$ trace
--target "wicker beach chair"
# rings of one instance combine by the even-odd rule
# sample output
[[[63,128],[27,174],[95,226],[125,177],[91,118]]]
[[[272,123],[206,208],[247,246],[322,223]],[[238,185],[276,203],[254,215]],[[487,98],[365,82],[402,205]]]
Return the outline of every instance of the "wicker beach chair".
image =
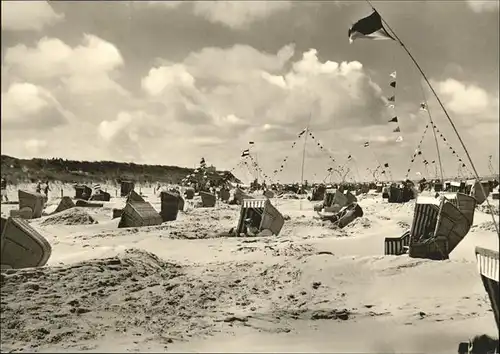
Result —
[[[92,189],[89,187],[85,185],[78,185],[74,186],[75,191],[75,195],[74,199],[89,200],[92,194]]]
[[[18,218],[8,218],[2,231],[1,240],[1,254],[0,258],[2,267],[18,269],[19,268],[40,267],[45,265],[50,257],[52,249],[49,242],[41,235],[25,220]]]
[[[284,219],[282,215],[271,203],[268,199],[244,199],[241,208],[239,221],[236,230],[236,234],[239,235],[245,232],[245,228],[249,225],[255,227],[260,232],[267,229],[271,231],[273,235],[278,235],[280,232],[284,224]]]
[[[467,234],[472,224],[473,220],[475,204],[475,200],[471,197],[460,193],[456,193],[455,197],[450,199],[444,198],[439,202],[431,198],[424,199],[419,197],[415,206],[413,221],[409,232],[405,232],[401,237],[395,238],[386,238],[384,242],[384,248],[385,254],[394,255],[400,255],[408,252],[411,258],[419,258],[438,259],[436,260],[448,259],[449,255]]]
[[[129,195],[134,189],[135,187],[135,183],[131,181],[122,180],[124,181],[120,181],[120,195],[121,197],[125,197]]]
[[[41,218],[46,199],[46,197],[40,193],[28,192],[22,190],[18,190],[19,206],[19,211],[26,208],[30,208],[32,211],[32,218]]]
[[[136,227],[150,226],[159,225],[162,223],[162,217],[154,208],[150,203],[143,201],[129,201],[125,206],[122,213],[120,221],[118,225],[119,228]]]
[[[215,207],[216,201],[216,196],[213,194],[207,192],[201,191],[200,194],[202,201],[202,206],[205,207]]]
[[[166,192],[164,191],[160,193],[161,203],[161,209],[160,214],[162,218],[163,222],[176,220],[178,214],[179,208],[179,200],[180,196],[170,192]]]

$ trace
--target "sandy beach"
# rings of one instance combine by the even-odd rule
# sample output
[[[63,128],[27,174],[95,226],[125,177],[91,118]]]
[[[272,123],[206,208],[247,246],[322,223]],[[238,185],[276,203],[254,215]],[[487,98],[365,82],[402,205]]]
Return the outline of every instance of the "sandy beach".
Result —
[[[290,216],[278,237],[219,237],[237,224],[240,207],[217,202],[216,208],[195,207],[198,200],[186,201],[186,211],[179,213],[177,220],[150,227],[117,229],[119,219],[111,219],[111,208],[122,208],[125,198],[113,198],[101,208],[76,208],[30,221],[31,225],[47,238],[53,249],[48,265],[42,268],[8,271],[2,274],[2,351],[32,350],[46,352],[80,351],[265,352],[370,352],[375,353],[456,352],[457,344],[478,334],[496,335],[497,330],[487,295],[481,282],[474,257],[474,246],[498,249],[498,242],[490,215],[476,210],[472,230],[445,262],[397,256],[384,256],[384,238],[399,236],[411,223],[415,200],[405,204],[390,204],[379,195],[370,194],[357,197],[365,215],[342,230],[332,227],[331,223],[314,219],[313,202],[296,199],[272,199],[272,203],[285,215]],[[141,188],[150,203],[159,211],[160,199],[146,188]],[[51,195],[46,212],[57,207],[59,199]],[[18,206],[2,204],[2,215]]]

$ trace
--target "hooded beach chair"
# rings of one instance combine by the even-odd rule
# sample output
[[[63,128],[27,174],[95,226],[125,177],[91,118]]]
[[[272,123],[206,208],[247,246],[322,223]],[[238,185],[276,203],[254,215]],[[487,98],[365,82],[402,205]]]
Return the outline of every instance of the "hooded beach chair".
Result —
[[[119,228],[153,226],[162,224],[162,217],[154,208],[150,203],[143,201],[136,201],[132,200],[127,202],[123,210],[120,221],[118,225]]]
[[[46,198],[43,194],[31,192],[27,192],[22,190],[18,190],[19,206],[19,210],[22,210],[26,208],[30,208],[32,212],[31,218],[41,218],[43,210],[45,204]]]
[[[477,203],[478,204],[482,204],[488,197],[490,193],[490,184],[486,181],[476,181],[472,187],[471,190],[470,195],[476,199]],[[481,184],[482,186],[484,188],[481,188]],[[483,192],[484,189],[484,194]]]
[[[5,222],[1,236],[1,242],[0,259],[2,268],[12,268],[16,269],[20,268],[39,267],[44,266],[47,262],[51,255],[52,250],[49,242],[41,235],[25,220],[18,218],[8,218]]]
[[[500,299],[499,276],[500,263],[498,251],[477,247],[475,250],[478,269],[485,289],[489,297],[497,326],[497,329],[500,330],[500,309],[499,305]]]
[[[129,195],[134,189],[135,187],[135,183],[131,181],[122,180],[124,181],[120,181],[120,195],[121,197],[125,197]]]
[[[75,207],[75,205],[71,198],[67,196],[63,196],[56,209],[53,213],[53,214],[58,213],[71,208]]]
[[[473,222],[475,206],[475,199],[462,193],[456,193],[453,198],[448,199],[444,198],[440,201],[434,198],[428,197],[419,197],[415,206],[413,220],[410,230],[404,233],[401,237],[391,238],[386,238],[384,242],[385,255],[400,255],[409,252],[410,257],[418,258],[441,259],[447,259],[449,255],[467,234]]]
[[[93,201],[100,201],[109,202],[111,197],[110,194],[104,191],[100,190],[98,190],[91,196],[90,200]]]
[[[187,188],[184,193],[186,198],[186,199],[190,200],[194,198],[195,192],[196,191],[192,188]]]
[[[275,236],[279,234],[284,224],[284,219],[282,215],[271,203],[268,199],[244,199],[241,207],[238,225],[236,229],[236,234],[239,235],[245,232],[245,227],[253,227],[260,232],[267,229]]]
[[[480,247],[476,247],[475,252],[479,272],[483,284],[490,301],[491,306],[497,327],[497,331],[500,330],[500,313],[499,306],[500,296],[499,273],[500,264],[499,257],[499,253],[500,252]],[[460,343],[458,350],[459,354],[486,353],[499,353],[500,344],[498,339],[495,339],[485,335],[477,336],[472,340]]]
[[[207,192],[201,191],[200,194],[202,201],[202,206],[205,207],[215,207],[216,201],[216,196],[213,194]]]
[[[89,200],[92,194],[92,189],[89,187],[85,185],[78,185],[74,186],[75,191],[75,195],[74,199]]]
[[[178,214],[179,208],[179,200],[180,196],[174,193],[163,191],[160,193],[161,203],[161,209],[160,214],[162,218],[163,222],[176,220]]]

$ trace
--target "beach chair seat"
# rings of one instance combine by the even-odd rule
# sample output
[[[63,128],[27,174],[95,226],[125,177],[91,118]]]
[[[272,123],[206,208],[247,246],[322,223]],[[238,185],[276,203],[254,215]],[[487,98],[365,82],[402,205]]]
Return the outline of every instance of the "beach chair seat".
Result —
[[[254,227],[259,231],[268,230],[274,235],[278,235],[284,224],[284,219],[282,215],[271,203],[268,199],[244,199],[241,207],[238,225],[236,229],[236,234],[239,235],[246,232],[244,231],[248,225]]]
[[[1,264],[16,269],[20,268],[39,267],[45,265],[50,257],[52,250],[49,242],[40,234],[25,220],[18,218],[8,218],[2,231],[1,240],[1,247],[0,256]]]
[[[118,228],[137,227],[149,226],[153,226],[162,224],[162,217],[154,208],[150,203],[143,201],[144,202],[136,201],[129,201],[125,206],[122,213]]]
[[[389,237],[385,238],[384,243],[384,255],[395,255],[397,256],[408,253],[410,241],[410,231],[406,231],[402,236],[398,237]]]

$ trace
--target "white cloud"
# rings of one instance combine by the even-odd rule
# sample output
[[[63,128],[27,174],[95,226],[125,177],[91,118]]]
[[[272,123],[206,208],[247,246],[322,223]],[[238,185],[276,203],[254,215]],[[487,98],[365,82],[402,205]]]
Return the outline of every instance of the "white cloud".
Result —
[[[499,0],[467,0],[468,5],[473,11],[477,13],[493,11],[498,11],[500,2]]]
[[[49,129],[67,122],[66,117],[66,113],[59,103],[48,91],[41,87],[28,83],[15,83],[10,86],[6,93],[2,93],[2,103],[1,107],[2,119],[2,126],[9,127],[40,129]]]
[[[202,17],[213,23],[219,23],[227,27],[238,30],[248,28],[250,24],[263,20],[278,12],[290,9],[292,5],[292,1],[227,1],[220,0],[216,1],[148,1],[148,6],[161,7],[171,10],[179,8],[182,4],[191,6],[193,13],[198,16]]]
[[[165,89],[180,86],[189,87],[193,87],[195,81],[193,77],[186,69],[184,65],[175,64],[170,66],[163,66],[156,68],[152,68],[149,72],[147,76],[143,78],[141,84],[143,89],[151,96],[159,96]]]
[[[291,6],[291,1],[199,1],[194,3],[194,13],[205,18],[210,21],[216,23],[220,23],[234,29],[240,29],[248,27],[249,24],[264,19],[277,12],[289,9]]]
[[[453,113],[464,115],[480,115],[498,107],[498,97],[491,96],[482,88],[473,84],[468,84],[449,78],[447,80],[435,83],[438,93],[443,96],[446,103],[445,107],[450,109]],[[482,118],[476,116],[477,120]]]
[[[1,14],[2,30],[21,31],[40,31],[46,26],[52,25],[64,19],[64,15],[55,12],[47,1],[1,1]]]
[[[6,66],[12,75],[32,82],[52,80],[58,82],[63,82],[72,93],[86,94],[98,91],[115,90],[123,93],[123,89],[114,81],[112,75],[119,68],[125,64],[119,51],[113,44],[93,35],[84,34],[83,43],[73,48],[58,39],[44,37],[38,41],[37,46],[31,49],[22,43],[7,49],[4,61]]]

